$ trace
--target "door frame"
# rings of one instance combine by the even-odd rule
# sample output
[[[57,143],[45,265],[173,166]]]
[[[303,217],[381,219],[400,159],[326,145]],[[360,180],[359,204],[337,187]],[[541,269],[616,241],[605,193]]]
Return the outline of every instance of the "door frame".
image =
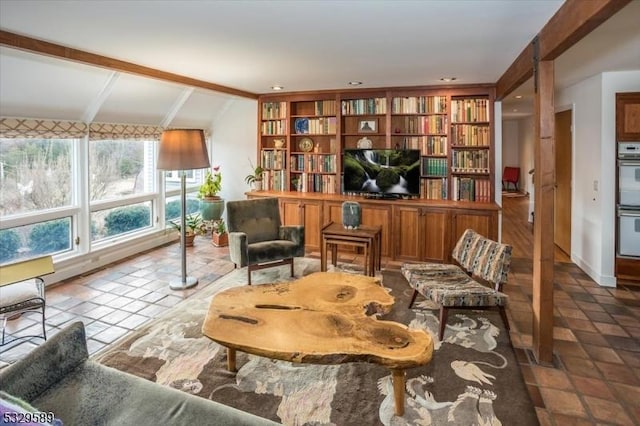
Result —
[[[571,216],[570,221],[571,225],[570,230],[570,241],[571,253],[567,253],[571,261],[575,263],[572,254],[574,245],[575,247],[574,238],[573,226],[575,218],[575,210],[573,207],[575,204],[574,195],[575,169],[575,154],[574,156],[576,140],[575,139],[575,103],[556,106],[554,113],[555,114],[567,111],[571,111],[571,124],[570,122],[571,130],[571,160],[570,158],[571,165],[570,190],[571,194],[570,198],[571,212]],[[554,167],[554,173],[557,173],[557,163]],[[556,251],[558,248],[556,245]]]

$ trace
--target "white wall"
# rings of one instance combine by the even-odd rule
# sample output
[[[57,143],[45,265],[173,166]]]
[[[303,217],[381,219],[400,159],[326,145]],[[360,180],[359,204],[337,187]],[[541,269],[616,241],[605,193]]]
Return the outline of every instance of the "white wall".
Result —
[[[615,252],[615,92],[640,91],[640,71],[625,72],[605,73],[592,77],[556,93],[556,105],[565,105],[574,104],[574,169],[572,205],[572,225],[571,258],[577,264],[599,284],[605,286],[615,286],[614,266]]]
[[[502,145],[502,163],[503,167],[522,167],[520,164],[520,147],[518,130],[519,128],[518,120],[503,120],[502,125],[503,130]],[[520,180],[524,177],[521,175]]]
[[[534,139],[535,135],[532,115],[518,120],[518,127],[519,153],[519,162],[521,169],[521,191],[529,193],[529,200],[528,221],[532,222],[533,217],[532,214],[534,210],[534,195],[533,176],[528,172],[534,168]]]
[[[257,163],[256,159],[257,151],[257,127],[256,123],[257,111],[257,101],[248,99],[237,98],[229,100],[225,106],[214,119],[212,126],[212,138],[211,161],[212,165],[221,165],[222,183],[221,197],[227,201],[246,199],[245,193],[251,189],[244,181],[245,176],[252,172],[249,161],[255,166]],[[224,215],[226,219],[226,209]]]

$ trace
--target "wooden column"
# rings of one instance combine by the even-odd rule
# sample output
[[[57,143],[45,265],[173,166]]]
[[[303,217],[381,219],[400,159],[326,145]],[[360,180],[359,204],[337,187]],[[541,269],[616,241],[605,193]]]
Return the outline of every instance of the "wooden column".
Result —
[[[554,91],[554,61],[539,61],[534,75],[536,86],[534,120],[535,131],[534,150],[535,172],[534,176],[535,196],[533,282],[533,351],[539,363],[551,363],[553,354],[553,299],[554,257],[554,221],[555,143],[554,134],[555,130]]]

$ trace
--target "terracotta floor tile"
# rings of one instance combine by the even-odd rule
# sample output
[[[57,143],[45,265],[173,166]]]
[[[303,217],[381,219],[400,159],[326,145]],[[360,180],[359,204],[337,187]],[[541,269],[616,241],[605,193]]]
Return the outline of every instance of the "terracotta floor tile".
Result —
[[[579,307],[581,309],[584,311],[601,312],[605,312],[604,309],[599,305],[600,304],[581,301],[577,301],[576,303]]]
[[[629,374],[629,368],[624,365],[614,364],[603,362],[596,361],[595,363],[598,368],[602,373],[605,380],[636,386],[640,386],[640,380],[633,374]]]
[[[577,339],[571,329],[563,327],[560,327],[556,326],[553,330],[553,336],[554,340],[560,340],[572,342],[577,342]],[[554,322],[557,324],[558,322],[559,321]]]
[[[576,336],[575,331],[578,331],[597,332],[597,329],[595,328],[590,320],[583,320],[571,318],[565,318],[566,325],[573,331]]]
[[[616,352],[627,365],[631,367],[640,368],[640,354],[639,354],[635,352],[626,351],[618,349]]]
[[[540,388],[540,392],[547,408],[551,412],[563,414],[576,417],[582,417],[587,418],[587,413],[580,399],[573,393],[565,391],[547,388]]]
[[[619,400],[635,406],[640,408],[640,386],[633,386],[620,383],[611,383],[611,388],[613,388]]]
[[[610,324],[606,323],[594,322],[594,326],[598,329],[601,334],[607,335],[611,335],[623,337],[630,337],[628,333],[620,326],[616,324]]]
[[[616,352],[616,351],[612,349],[607,347],[597,346],[587,344],[583,344],[583,348],[589,355],[592,360],[597,361],[601,361],[618,364],[623,364],[623,361]]]
[[[574,384],[576,390],[584,395],[587,395],[610,400],[615,400],[616,398],[606,382],[602,380],[578,376],[574,375],[570,375],[570,379]]]
[[[558,309],[562,315],[563,316],[569,318],[581,320],[588,320],[587,316],[579,309],[573,309],[562,307],[558,307]]]
[[[591,420],[583,418],[579,418],[565,415],[556,413],[553,413],[552,416],[554,420],[554,424],[560,426],[592,426],[595,424]]]
[[[528,384],[527,387],[530,396],[534,407],[541,408],[545,408],[544,400],[543,399],[538,386]]]
[[[554,340],[554,351],[561,356],[566,357],[572,357],[589,358],[589,356],[584,350],[579,342],[575,342],[560,340]]]
[[[616,322],[608,313],[604,312],[591,311],[585,310],[584,312],[589,319],[595,322],[608,323],[615,324]]]
[[[631,425],[634,423],[631,419],[625,412],[623,408],[619,403],[589,396],[585,396],[584,399],[589,410],[595,418],[610,423],[621,425]]]
[[[563,363],[567,370],[571,373],[579,376],[602,379],[603,377],[593,361],[587,359],[572,357],[561,357]]]
[[[573,390],[573,386],[565,372],[556,369],[537,366],[533,366],[532,370],[535,376],[537,383],[541,387],[565,390]]]
[[[535,408],[537,417],[540,424],[540,426],[554,426],[554,424],[552,420],[552,416],[547,410],[542,408],[537,407]]]

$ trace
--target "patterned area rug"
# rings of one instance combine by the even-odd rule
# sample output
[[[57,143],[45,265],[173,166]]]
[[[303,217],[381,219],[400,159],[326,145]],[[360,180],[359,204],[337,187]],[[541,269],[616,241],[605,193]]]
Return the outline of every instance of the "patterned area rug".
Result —
[[[538,424],[536,415],[518,366],[509,338],[497,313],[465,311],[463,315],[451,315],[443,343],[437,340],[438,321],[436,312],[424,302],[417,303],[412,310],[405,309],[413,292],[398,271],[383,271],[383,284],[396,299],[393,311],[383,317],[429,331],[435,340],[434,359],[426,366],[407,370],[405,414],[402,418],[395,416],[390,371],[378,365],[362,363],[328,366],[290,363],[237,353],[238,374],[226,370],[226,350],[201,334],[201,326],[212,295],[223,289],[246,284],[246,270],[240,269],[228,274],[209,287],[203,297],[182,302],[165,315],[122,340],[115,347],[93,357],[98,362],[161,384],[217,401],[289,425],[461,425]],[[290,280],[287,267],[277,267],[254,272],[253,280],[255,284]],[[319,260],[301,258],[295,261],[297,277],[319,270]]]

